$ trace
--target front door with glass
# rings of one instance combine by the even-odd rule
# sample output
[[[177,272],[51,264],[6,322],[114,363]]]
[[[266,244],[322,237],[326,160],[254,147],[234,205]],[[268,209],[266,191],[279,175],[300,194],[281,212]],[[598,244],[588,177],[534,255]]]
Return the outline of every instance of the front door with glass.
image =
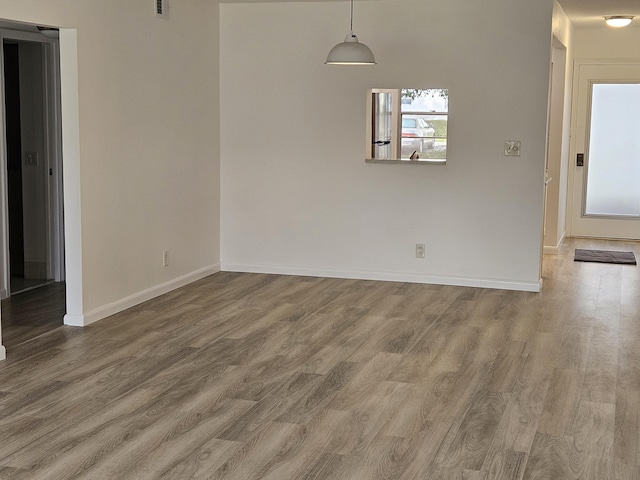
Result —
[[[573,167],[573,199],[571,211],[571,235],[591,237],[640,239],[640,137],[638,128],[640,124],[640,65],[628,64],[589,64],[579,64],[577,71],[577,107]],[[578,161],[578,154],[584,154],[584,161]]]

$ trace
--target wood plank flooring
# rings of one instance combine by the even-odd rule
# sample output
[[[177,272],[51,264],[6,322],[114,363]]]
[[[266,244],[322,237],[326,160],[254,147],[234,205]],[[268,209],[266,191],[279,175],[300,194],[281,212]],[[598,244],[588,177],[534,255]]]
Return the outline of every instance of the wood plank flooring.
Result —
[[[640,252],[639,243],[570,240],[557,256],[545,257],[543,292],[534,293],[400,283],[250,274],[220,273],[85,328],[60,327],[8,349],[9,358],[0,364],[0,479],[315,479],[481,480],[498,479],[572,479],[617,480],[640,479],[640,275],[638,267],[573,262],[573,248],[607,248]]]
[[[8,349],[12,349],[20,344],[59,327],[63,325],[63,319],[65,312],[65,283],[49,283],[45,285],[15,294],[1,302],[2,314],[2,337],[3,343]]]

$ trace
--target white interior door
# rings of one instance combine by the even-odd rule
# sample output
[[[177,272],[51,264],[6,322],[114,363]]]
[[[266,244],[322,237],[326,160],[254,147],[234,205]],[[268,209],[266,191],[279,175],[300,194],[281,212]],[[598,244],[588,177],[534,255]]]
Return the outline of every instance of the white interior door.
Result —
[[[573,180],[570,232],[572,236],[608,238],[640,239],[640,137],[639,133],[640,117],[640,64],[622,64],[577,62],[574,89],[574,109],[573,130],[575,134],[571,157]]]

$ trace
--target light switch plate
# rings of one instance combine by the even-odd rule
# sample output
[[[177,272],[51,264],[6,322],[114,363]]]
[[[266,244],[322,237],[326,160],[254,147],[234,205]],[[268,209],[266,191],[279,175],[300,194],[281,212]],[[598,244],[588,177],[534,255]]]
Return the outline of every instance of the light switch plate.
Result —
[[[36,152],[25,152],[25,165],[28,165],[35,166],[39,165],[38,153]]]
[[[519,141],[511,140],[507,140],[506,142],[505,140],[504,151],[504,155],[507,156],[520,156],[521,148],[521,142]]]

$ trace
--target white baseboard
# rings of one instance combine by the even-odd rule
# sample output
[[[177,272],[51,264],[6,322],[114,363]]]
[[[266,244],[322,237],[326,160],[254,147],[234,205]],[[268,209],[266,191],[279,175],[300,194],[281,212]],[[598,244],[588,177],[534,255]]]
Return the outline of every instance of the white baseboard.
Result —
[[[557,244],[558,245],[552,246],[546,246],[546,244],[543,248],[543,254],[548,255],[557,255],[559,252],[559,250],[563,243],[565,239],[565,235],[563,232],[563,234]]]
[[[222,262],[221,271],[254,273],[277,274],[337,278],[418,283],[498,289],[537,292],[541,290],[541,280],[529,282],[492,279],[487,279],[432,275],[427,275],[404,272],[385,272],[315,268],[307,267],[240,264],[226,263]]]
[[[0,361],[5,360],[6,358],[6,350],[4,346],[2,345],[0,345]]]
[[[218,263],[195,271],[164,283],[139,292],[106,305],[98,307],[82,315],[66,315],[64,321],[66,325],[77,326],[85,326],[149,300],[159,296],[220,271],[220,264]]]
[[[84,315],[80,314],[65,314],[63,320],[64,325],[71,326],[78,326],[80,327],[85,325]]]

